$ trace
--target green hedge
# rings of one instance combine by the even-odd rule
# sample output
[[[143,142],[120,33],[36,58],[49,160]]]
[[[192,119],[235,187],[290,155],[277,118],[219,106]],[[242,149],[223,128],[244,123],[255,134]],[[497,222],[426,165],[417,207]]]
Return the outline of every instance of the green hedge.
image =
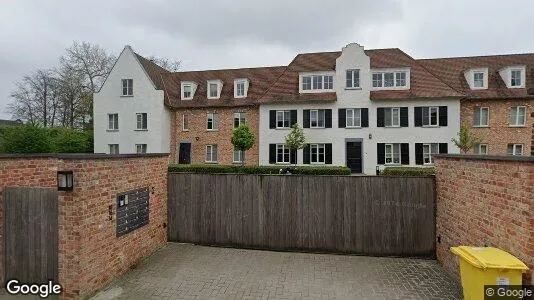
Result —
[[[284,171],[289,170],[293,174],[316,175],[350,175],[351,173],[349,168],[345,167],[314,167],[300,166],[296,167],[290,166],[255,166],[221,165],[185,165],[173,164],[168,167],[168,172],[195,173],[211,174],[214,173],[233,173],[256,174],[281,174],[280,170]]]
[[[432,167],[387,167],[379,173],[381,174],[379,175],[390,176],[423,176],[434,175],[436,170]]]

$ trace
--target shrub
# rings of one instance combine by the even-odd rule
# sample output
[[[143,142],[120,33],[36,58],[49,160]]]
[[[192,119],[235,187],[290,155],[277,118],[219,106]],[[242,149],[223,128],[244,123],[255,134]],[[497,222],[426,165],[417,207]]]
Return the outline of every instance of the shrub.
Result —
[[[216,174],[217,173],[231,173],[254,174],[280,174],[282,169],[283,173],[288,170],[289,170],[291,174],[316,175],[350,175],[350,169],[346,167],[314,167],[302,166],[296,167],[274,166],[237,166],[229,165],[185,165],[173,164],[168,167],[168,172],[189,173]]]
[[[390,176],[425,176],[434,175],[436,170],[432,167],[387,167],[379,173],[381,174],[379,175]]]

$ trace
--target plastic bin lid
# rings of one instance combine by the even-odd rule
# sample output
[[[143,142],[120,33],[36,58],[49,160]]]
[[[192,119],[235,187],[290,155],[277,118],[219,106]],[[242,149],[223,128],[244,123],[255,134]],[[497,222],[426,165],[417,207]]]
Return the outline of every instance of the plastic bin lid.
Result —
[[[485,269],[489,268],[496,269],[511,269],[527,271],[528,267],[521,261],[507,252],[497,248],[491,247],[481,247],[460,246],[456,247],[451,247],[451,252],[459,256],[475,267]]]

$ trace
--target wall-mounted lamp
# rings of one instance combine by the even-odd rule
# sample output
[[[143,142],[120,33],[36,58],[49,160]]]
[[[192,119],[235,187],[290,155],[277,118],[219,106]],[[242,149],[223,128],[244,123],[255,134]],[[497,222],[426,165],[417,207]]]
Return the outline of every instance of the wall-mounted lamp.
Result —
[[[368,139],[372,139],[372,133],[369,133],[368,137],[370,138]]]
[[[73,189],[73,171],[58,171],[57,174],[57,187],[59,191],[72,191]]]
[[[200,138],[198,136],[194,139],[197,141],[199,141]]]

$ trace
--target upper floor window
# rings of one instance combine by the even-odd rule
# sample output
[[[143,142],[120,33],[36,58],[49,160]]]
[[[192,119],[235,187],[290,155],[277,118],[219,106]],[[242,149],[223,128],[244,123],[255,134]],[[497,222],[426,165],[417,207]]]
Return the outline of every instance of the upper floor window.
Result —
[[[240,125],[245,124],[246,124],[246,113],[243,112],[233,113],[233,123],[234,129],[239,127]]]
[[[189,131],[189,115],[184,113],[183,115],[182,126],[182,130],[185,131]]]
[[[474,88],[484,88],[484,73],[482,72],[474,72],[473,74],[473,78]]]
[[[118,115],[119,114],[108,114],[108,130],[119,130]]]
[[[208,113],[207,116],[207,130],[212,131],[214,131],[218,129],[218,115],[214,113]]]
[[[438,120],[439,122],[439,108],[437,107],[423,107],[422,110],[423,115],[423,119],[422,122],[423,126],[437,126],[439,125]]]
[[[522,150],[523,145],[521,144],[508,144],[508,146],[507,151],[508,155],[515,155],[519,156],[522,155]]]
[[[303,76],[302,77],[302,90],[305,91],[332,90],[333,90],[333,75],[305,75]]]
[[[133,96],[133,79],[122,79],[122,96]]]
[[[220,98],[220,94],[222,87],[222,82],[219,80],[212,80],[207,82],[207,98],[210,99],[216,99]]]
[[[361,127],[361,109],[346,109],[346,126],[347,128],[354,127]]]
[[[487,107],[477,107],[474,109],[474,113],[473,126],[478,127],[485,127],[489,125],[489,108]]]
[[[372,88],[386,88],[403,87],[407,87],[407,71],[399,71],[397,72],[376,72],[372,73]]]
[[[522,70],[514,69],[512,70],[511,71],[511,81],[510,83],[511,87],[518,87],[522,86]]]
[[[147,153],[147,144],[138,144],[134,145],[136,146],[136,153],[140,154]]]
[[[147,128],[147,113],[137,113],[136,116],[136,121],[137,125],[136,129],[139,130],[146,130]]]
[[[359,69],[356,69],[352,70],[347,70],[346,75],[346,88],[359,88],[360,86],[360,71]]]
[[[524,106],[517,106],[511,108],[509,119],[510,126],[525,126],[526,107]]]
[[[322,110],[310,110],[310,128],[324,128],[325,126],[325,110],[321,109]]]
[[[238,79],[234,81],[234,98],[242,98],[247,97],[248,87],[248,79]]]
[[[289,110],[278,110],[280,111],[276,111],[276,128],[288,128],[290,127],[291,119],[291,111]]]

